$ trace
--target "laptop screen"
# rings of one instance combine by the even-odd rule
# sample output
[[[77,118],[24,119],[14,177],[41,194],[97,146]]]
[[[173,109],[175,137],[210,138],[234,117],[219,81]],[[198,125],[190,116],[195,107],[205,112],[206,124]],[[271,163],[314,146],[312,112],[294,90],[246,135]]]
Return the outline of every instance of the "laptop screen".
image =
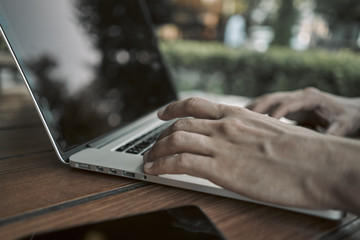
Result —
[[[26,0],[0,0],[1,24],[12,47],[54,140],[59,149],[60,153],[64,153],[93,139],[121,127],[175,99],[176,95],[163,64],[157,48],[157,43],[148,20],[148,15],[141,2],[132,0]]]

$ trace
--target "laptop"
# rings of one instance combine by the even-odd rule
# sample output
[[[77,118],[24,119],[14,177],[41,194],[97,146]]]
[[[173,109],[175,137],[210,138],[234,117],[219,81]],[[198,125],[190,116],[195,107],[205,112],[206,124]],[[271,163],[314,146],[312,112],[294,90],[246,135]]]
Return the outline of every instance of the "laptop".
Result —
[[[186,175],[164,175],[156,176],[148,175],[143,172],[143,153],[149,148],[160,132],[170,124],[160,121],[156,115],[157,109],[177,99],[177,95],[157,45],[157,41],[145,3],[140,0],[61,0],[0,0],[0,15],[1,31],[14,58],[21,74],[30,93],[59,159],[74,168],[109,174],[208,193],[267,205],[331,219],[341,219],[345,212],[334,210],[317,211],[279,206],[253,200],[222,188],[206,180]]]

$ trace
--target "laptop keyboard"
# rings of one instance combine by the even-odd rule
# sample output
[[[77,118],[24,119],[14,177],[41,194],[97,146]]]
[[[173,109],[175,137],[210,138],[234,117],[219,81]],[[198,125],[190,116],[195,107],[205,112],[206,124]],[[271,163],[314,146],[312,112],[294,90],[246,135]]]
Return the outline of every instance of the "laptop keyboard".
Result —
[[[139,154],[143,155],[151,146],[157,139],[163,130],[169,126],[169,125],[170,124],[166,123],[152,130],[133,140],[123,145],[117,149],[115,150],[119,152],[124,152],[134,154]]]

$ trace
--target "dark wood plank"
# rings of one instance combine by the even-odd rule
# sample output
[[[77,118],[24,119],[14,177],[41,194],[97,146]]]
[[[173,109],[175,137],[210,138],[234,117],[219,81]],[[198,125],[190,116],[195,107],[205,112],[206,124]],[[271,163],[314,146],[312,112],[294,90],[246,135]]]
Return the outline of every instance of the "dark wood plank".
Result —
[[[341,224],[341,222],[337,222],[326,220],[250,203],[179,189],[157,185],[151,185],[128,192],[112,196],[73,207],[46,214],[42,216],[6,225],[0,228],[4,239],[11,239],[37,231],[44,231],[104,220],[165,208],[173,207],[185,204],[194,204],[200,206],[209,216],[228,239],[314,239],[329,230]]]
[[[10,112],[19,111],[22,109],[30,108],[34,108],[34,105],[32,101],[29,93],[26,88],[24,83],[19,83],[13,87],[4,89],[2,89],[2,94],[0,97],[0,113],[3,112]]]
[[[40,119],[29,93],[26,88],[24,83],[20,82],[12,87],[7,88],[2,90],[2,94],[0,97],[0,130],[5,129],[12,129],[18,127],[27,127],[37,125],[41,125]]]
[[[19,121],[20,125],[24,125],[30,121],[35,123],[39,123],[39,117],[32,100],[29,94],[26,89],[22,89],[15,92],[11,91],[3,93],[0,99],[0,128],[4,128],[8,126],[6,125],[15,126],[14,121]]]
[[[136,183],[137,182],[119,177],[80,170],[73,169],[59,161],[54,152],[37,154],[3,160],[0,160],[0,219],[6,218],[43,208],[63,202],[85,197],[89,195],[99,193],[113,189]]]
[[[0,129],[7,129],[19,127],[27,127],[32,126],[41,125],[41,123],[38,114],[35,109],[34,105],[30,105],[19,109],[6,109],[0,110]]]
[[[10,89],[6,89],[0,99],[0,159],[8,158],[14,156],[23,155],[29,153],[40,152],[52,149],[52,146],[33,104],[29,94],[25,88],[24,84],[20,84],[15,87]]]
[[[13,156],[18,156],[33,153],[46,151],[53,150],[53,148],[49,138],[42,125],[38,125],[38,126],[22,128],[14,129],[6,129],[0,130],[0,159],[4,159],[9,158]]]

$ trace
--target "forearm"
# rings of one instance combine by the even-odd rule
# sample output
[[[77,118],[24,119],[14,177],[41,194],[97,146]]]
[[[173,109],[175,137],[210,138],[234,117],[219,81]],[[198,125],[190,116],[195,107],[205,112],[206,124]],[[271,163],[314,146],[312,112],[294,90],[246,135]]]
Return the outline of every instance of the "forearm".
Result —
[[[331,182],[333,185],[333,197],[337,200],[338,204],[338,208],[351,212],[358,214],[360,214],[360,190],[359,192],[360,184],[360,141],[341,138],[332,138],[328,143],[329,158],[331,158],[333,162],[338,162],[338,164],[332,167],[332,172],[327,173],[334,175]]]
[[[268,150],[265,153],[272,163],[273,167],[284,169],[282,173],[288,172],[288,177],[281,176],[279,173],[277,175],[282,177],[282,181],[286,181],[287,191],[292,191],[296,193],[284,203],[301,207],[319,209],[340,209],[360,214],[360,191],[358,191],[360,184],[360,141],[316,133],[307,129],[296,127],[290,132],[286,128],[284,133],[268,142],[271,147],[263,148]],[[267,170],[266,174],[271,171]]]
[[[293,154],[302,157],[297,161],[301,161],[299,169],[304,169],[303,175],[305,175],[304,180],[307,184],[303,184],[308,187],[309,198],[315,199],[314,202],[316,205],[349,211],[360,215],[360,193],[359,189],[360,185],[360,141],[351,139],[320,134],[313,135],[305,135],[298,139],[298,142],[302,143],[297,152],[293,152]],[[311,159],[307,164],[302,162]]]

